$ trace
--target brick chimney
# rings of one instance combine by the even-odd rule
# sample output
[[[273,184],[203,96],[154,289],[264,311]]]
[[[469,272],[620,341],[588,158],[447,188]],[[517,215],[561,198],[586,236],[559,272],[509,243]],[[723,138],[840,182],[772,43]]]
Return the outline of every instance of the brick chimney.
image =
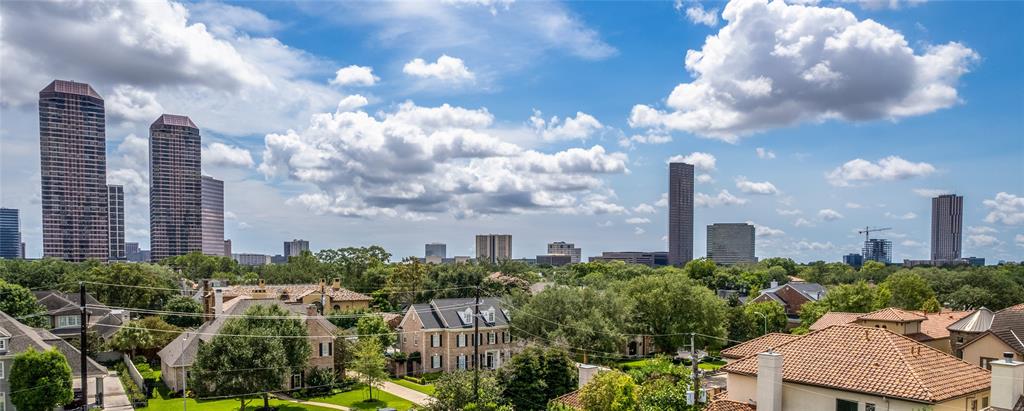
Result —
[[[580,364],[577,366],[579,375],[578,378],[578,388],[582,389],[583,387],[597,375],[600,370],[599,366],[587,364]]]
[[[758,370],[756,382],[756,404],[758,411],[782,411],[783,356],[770,350],[769,351],[758,354]]]
[[[1002,360],[990,362],[991,368],[991,400],[990,404],[992,408],[1010,410],[1014,407],[1021,395],[1024,394],[1024,362],[1014,361],[1014,354],[1011,352],[1004,352]]]
[[[223,289],[219,288],[214,289],[214,310],[215,318],[220,317],[223,313]]]
[[[340,278],[334,278],[332,282],[332,289],[336,291],[340,289],[341,287],[341,282]]]

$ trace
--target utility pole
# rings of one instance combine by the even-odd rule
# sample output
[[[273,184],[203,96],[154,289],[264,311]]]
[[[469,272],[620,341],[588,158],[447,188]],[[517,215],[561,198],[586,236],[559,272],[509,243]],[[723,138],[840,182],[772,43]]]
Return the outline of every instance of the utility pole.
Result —
[[[691,361],[693,381],[693,389],[694,403],[696,403],[699,395],[698,366],[698,361],[695,345],[695,333],[691,332]]]
[[[183,411],[187,411],[187,374],[186,367],[182,364],[182,373],[183,389],[182,393],[183,403]],[[183,341],[183,346],[186,347],[188,346],[187,343],[188,334],[186,331]]]
[[[86,292],[84,282],[79,282],[80,311],[80,349],[81,385],[83,400],[83,410],[88,410],[89,406],[88,399],[88,390],[87,351],[88,346],[87,339],[87,321],[86,298]]]
[[[480,340],[479,336],[480,298],[480,282],[478,279],[475,295],[474,331],[474,335],[473,339],[474,343],[474,402],[479,402],[479,393],[478,389],[479,385],[479,369],[480,363],[479,350]]]
[[[755,311],[755,314],[762,316],[764,319],[764,335],[768,335],[768,319],[766,314],[759,312]]]

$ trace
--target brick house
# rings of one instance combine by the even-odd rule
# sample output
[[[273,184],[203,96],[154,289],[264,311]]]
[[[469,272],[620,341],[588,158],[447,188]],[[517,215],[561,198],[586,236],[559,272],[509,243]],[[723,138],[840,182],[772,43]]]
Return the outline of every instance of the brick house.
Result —
[[[396,364],[396,374],[400,375],[450,371],[473,368],[478,361],[482,369],[497,369],[514,353],[513,343],[509,328],[509,318],[499,298],[481,298],[480,303],[479,334],[474,338],[474,322],[475,300],[471,298],[434,299],[428,303],[411,305],[406,311],[397,329],[399,335],[398,348],[409,360]],[[474,346],[479,343],[479,358],[474,361]]]
[[[973,339],[966,342],[960,348],[963,361],[988,369],[992,368],[990,363],[998,360],[1007,354],[1011,354],[1013,359],[1024,360],[1024,312],[1024,304],[1019,304],[994,313],[991,323],[988,329]]]
[[[825,296],[827,289],[820,284],[797,281],[791,281],[780,286],[776,281],[772,281],[770,288],[761,291],[760,295],[749,302],[762,302],[773,301],[783,305],[791,327],[799,326],[799,315],[802,305],[808,302],[817,301]]]
[[[256,285],[234,285],[221,288],[223,301],[226,303],[237,297],[246,297],[259,299],[266,298],[278,299],[289,304],[299,304],[303,305],[314,304],[328,312],[332,310],[346,311],[351,310],[367,310],[372,301],[371,297],[342,287],[340,279],[333,279],[329,285],[323,280],[316,284],[280,284],[268,285],[261,278]],[[213,311],[214,300],[213,293],[207,290],[204,298],[206,312],[209,313]]]

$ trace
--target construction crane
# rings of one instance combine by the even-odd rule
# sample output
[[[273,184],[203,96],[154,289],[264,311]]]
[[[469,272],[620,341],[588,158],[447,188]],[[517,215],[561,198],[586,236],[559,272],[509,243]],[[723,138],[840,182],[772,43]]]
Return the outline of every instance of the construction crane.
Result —
[[[860,230],[859,229],[858,234],[865,234],[865,242],[866,242],[870,240],[870,233],[873,232],[883,231],[893,229],[890,227],[879,227],[873,228],[866,226],[864,230]]]

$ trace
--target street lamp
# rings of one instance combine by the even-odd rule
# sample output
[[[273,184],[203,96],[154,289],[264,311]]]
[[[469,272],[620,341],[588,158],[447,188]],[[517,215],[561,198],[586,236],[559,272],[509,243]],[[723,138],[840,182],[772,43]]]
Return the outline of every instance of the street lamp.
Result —
[[[764,335],[768,334],[768,319],[766,314],[759,312],[754,311],[754,313],[763,317],[764,319]]]

